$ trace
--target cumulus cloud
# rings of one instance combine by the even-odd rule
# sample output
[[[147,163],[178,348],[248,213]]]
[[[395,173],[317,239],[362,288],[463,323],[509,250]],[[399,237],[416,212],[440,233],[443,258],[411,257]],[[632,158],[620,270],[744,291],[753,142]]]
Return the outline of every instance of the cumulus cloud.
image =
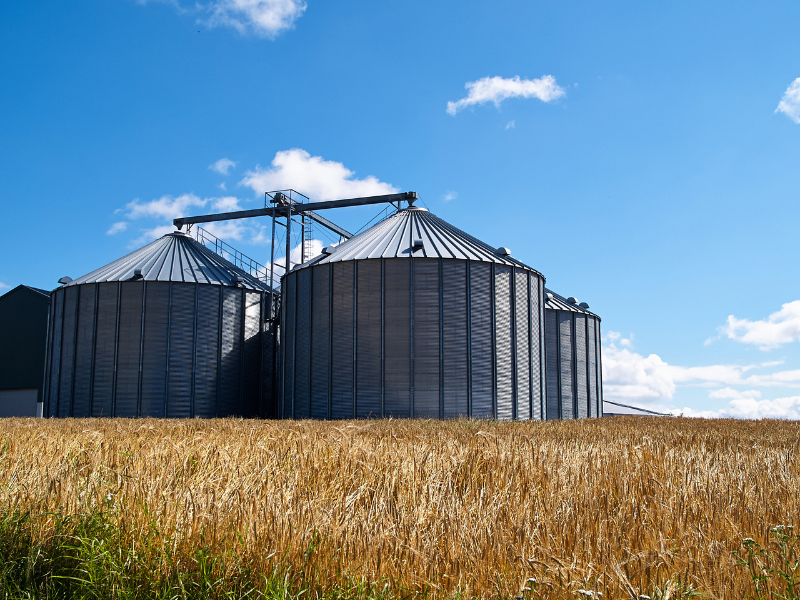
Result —
[[[217,0],[204,6],[210,16],[203,22],[210,27],[224,26],[233,28],[242,34],[250,34],[273,39],[282,32],[293,27],[294,23],[306,10],[307,4],[302,0]]]
[[[447,102],[447,113],[454,116],[457,112],[465,107],[493,102],[497,108],[503,100],[514,97],[529,98],[536,98],[544,102],[550,102],[565,95],[564,89],[559,86],[552,75],[546,75],[538,79],[526,80],[517,76],[513,78],[487,77],[464,84],[469,93],[466,97],[454,102]]]
[[[686,416],[712,418],[721,418],[728,417],[748,419],[790,419],[795,420],[800,419],[800,395],[769,400],[758,400],[752,397],[735,398],[725,407],[716,411],[698,411],[687,407],[680,411],[672,411],[682,413]]]
[[[721,335],[742,343],[758,345],[761,350],[768,350],[789,343],[800,340],[800,299],[782,305],[781,309],[762,320],[752,321],[745,319],[739,319],[732,315],[728,316],[726,324],[717,329]],[[706,341],[709,344],[714,339]]]
[[[775,112],[781,112],[788,116],[795,123],[800,124],[800,76],[791,83],[785,92]]]
[[[237,163],[227,158],[222,158],[217,161],[209,166],[208,168],[223,175],[227,176],[232,168],[236,168],[235,167]]]
[[[257,166],[254,170],[248,172],[239,184],[252,188],[258,195],[267,191],[291,188],[299,190],[313,199],[320,201],[351,197],[360,197],[396,193],[400,189],[390,184],[383,182],[372,176],[361,179],[355,178],[355,173],[338,162],[325,160],[319,156],[313,156],[301,149],[293,149],[277,152],[271,164],[271,168],[265,169]]]
[[[130,219],[139,219],[147,217],[152,217],[164,219],[174,219],[174,218],[187,215],[190,208],[198,207],[203,207],[207,204],[207,200],[204,200],[193,194],[184,194],[176,197],[166,195],[148,202],[142,202],[138,199],[136,199],[126,205],[126,216]]]
[[[115,222],[107,231],[107,235],[114,235],[118,233],[122,232],[126,230],[128,226],[128,222],[124,221],[119,222]]]
[[[728,387],[711,391],[709,394],[709,398],[718,399],[752,399],[761,397],[761,392],[757,390],[747,390],[741,391]]]

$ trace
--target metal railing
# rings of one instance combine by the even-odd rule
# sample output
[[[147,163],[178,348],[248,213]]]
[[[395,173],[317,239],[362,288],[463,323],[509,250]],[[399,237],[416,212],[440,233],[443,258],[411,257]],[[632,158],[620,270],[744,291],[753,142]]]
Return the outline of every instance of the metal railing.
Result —
[[[200,243],[237,267],[248,273],[253,277],[267,284],[268,272],[267,268],[263,265],[201,227],[193,227],[190,231],[193,238]]]

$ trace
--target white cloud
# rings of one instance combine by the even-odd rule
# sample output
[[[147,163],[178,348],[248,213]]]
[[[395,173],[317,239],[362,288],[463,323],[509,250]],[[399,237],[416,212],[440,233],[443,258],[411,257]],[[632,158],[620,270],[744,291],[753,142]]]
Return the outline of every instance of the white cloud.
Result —
[[[120,222],[116,222],[106,231],[107,235],[114,235],[118,233],[122,232],[126,230],[129,222],[122,221]]]
[[[227,189],[226,186],[225,182],[221,182],[218,186],[221,190],[225,191]]]
[[[252,188],[258,195],[267,191],[291,188],[298,190],[315,200],[322,201],[343,198],[369,196],[396,193],[400,189],[388,183],[382,182],[372,175],[358,180],[353,171],[348,170],[341,162],[327,161],[318,156],[313,156],[300,148],[277,152],[269,169],[256,168],[252,171],[248,171],[240,184]]]
[[[785,92],[775,112],[782,112],[797,124],[800,124],[800,76],[791,83]]]
[[[458,198],[458,192],[452,191],[448,191],[443,198],[444,203],[445,202],[449,202],[453,200]]]
[[[224,26],[233,28],[242,34],[254,34],[261,37],[274,38],[285,30],[290,29],[307,8],[307,4],[302,0],[218,0],[202,6],[211,15],[203,22],[210,27]]]
[[[757,390],[747,390],[741,391],[728,387],[711,391],[709,394],[709,398],[718,399],[752,399],[761,397],[761,392]]]
[[[748,419],[763,419],[767,418],[778,419],[800,419],[800,395],[769,400],[758,400],[746,397],[734,399],[725,407],[716,411],[698,411],[688,407],[674,413],[681,412],[686,416],[712,418],[730,417]]]
[[[194,207],[204,207],[208,201],[199,198],[193,194],[184,194],[180,196],[173,197],[166,195],[143,204],[139,199],[136,199],[126,205],[128,219],[138,219],[146,217],[152,217],[164,219],[172,219],[182,216],[187,216],[187,209]]]
[[[468,91],[468,96],[456,102],[447,102],[447,113],[454,116],[460,110],[468,106],[493,102],[497,108],[503,100],[513,97],[536,98],[544,102],[550,102],[565,95],[565,91],[556,82],[555,78],[551,75],[546,75],[538,79],[524,80],[517,76],[513,78],[486,77],[473,82],[466,83],[465,87]]]
[[[217,161],[209,166],[208,168],[221,174],[227,176],[232,168],[236,168],[235,167],[237,163],[227,158],[222,158]]]
[[[726,336],[730,339],[744,343],[758,345],[763,351],[785,344],[800,340],[800,299],[782,305],[781,309],[762,320],[752,321],[745,319],[738,319],[733,315],[728,316],[726,324],[718,328],[721,336]],[[713,339],[706,342],[711,343]]]
[[[515,128],[515,120],[512,120],[507,123],[505,128],[506,130]]]
[[[5,289],[11,288],[10,287],[9,285],[4,283],[5,282],[0,282],[0,290]]]

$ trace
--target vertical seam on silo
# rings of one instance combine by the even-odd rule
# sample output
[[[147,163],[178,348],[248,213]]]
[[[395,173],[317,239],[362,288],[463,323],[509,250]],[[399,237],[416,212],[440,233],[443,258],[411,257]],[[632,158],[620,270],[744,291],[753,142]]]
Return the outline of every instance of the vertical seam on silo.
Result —
[[[137,384],[137,389],[136,416],[140,418],[141,414],[142,390],[143,352],[145,318],[145,304],[147,283],[143,280],[142,285],[142,301],[141,310],[140,333],[139,354]]]
[[[604,407],[603,403],[602,382],[602,348],[600,326],[599,320],[596,321],[596,341],[598,352],[598,358],[596,368],[597,368],[598,382],[598,405],[599,409],[598,412],[599,416],[603,416]]]
[[[353,313],[352,325],[353,333],[353,362],[352,385],[352,418],[358,418],[358,399],[357,378],[358,366],[357,362],[358,342],[358,273],[358,261],[353,259],[353,303],[352,307]]]
[[[244,416],[244,352],[245,324],[247,305],[247,298],[245,289],[243,287],[240,291],[241,308],[240,313],[240,325],[238,335],[240,360],[239,371],[239,382],[240,386],[239,405],[239,416]]]
[[[314,301],[315,297],[314,290],[314,285],[315,269],[309,266],[309,309],[309,331],[307,345],[308,343],[308,350],[307,354],[308,358],[308,378],[307,391],[308,389],[307,402],[308,418],[313,417],[313,408],[314,394],[312,372],[314,362],[314,348],[313,344],[314,336]]]
[[[439,308],[438,312],[439,330],[439,418],[444,419],[444,358],[443,339],[444,335],[443,326],[443,260],[441,256],[438,259],[438,284]]]
[[[529,406],[529,420],[535,420],[535,413],[533,403],[534,392],[533,385],[532,334],[533,327],[532,320],[532,311],[531,282],[532,272],[526,272],[527,296],[528,301],[526,309],[528,318],[528,334],[527,338],[528,350],[528,366],[529,388],[529,396],[528,400]]]
[[[328,366],[327,405],[327,418],[332,420],[332,401],[333,397],[332,393],[333,371],[333,296],[334,274],[333,263],[328,263],[329,274],[328,279],[328,345],[329,349],[328,354]]]
[[[221,385],[221,364],[222,342],[222,338],[223,318],[224,314],[223,310],[224,298],[224,286],[220,285],[219,288],[218,313],[218,332],[216,352],[217,354],[216,377],[215,411],[215,417],[219,417],[219,409]]]
[[[543,277],[537,275],[537,292],[539,320],[539,348],[540,352],[539,356],[540,382],[540,407],[542,420],[547,420],[546,411],[546,356],[545,327],[546,320],[545,316],[544,283]]]
[[[572,357],[572,392],[573,414],[573,419],[578,419],[579,412],[578,399],[577,360],[577,334],[576,313],[572,312],[570,314],[571,318],[570,322]]]
[[[414,350],[415,340],[415,314],[414,291],[414,259],[412,253],[409,260],[410,280],[409,290],[410,312],[410,342],[409,346],[410,362],[410,407],[409,417],[414,419],[415,415],[415,354]],[[411,235],[413,234],[409,228]]]
[[[60,382],[63,371],[62,365],[63,357],[64,338],[63,334],[64,330],[64,318],[66,299],[66,292],[63,288],[59,291],[62,297],[61,304],[61,324],[60,345],[58,361],[58,373],[55,388],[56,399],[55,416],[58,416],[60,405]],[[57,302],[55,306],[59,306]]]
[[[471,260],[467,257],[466,264],[466,287],[465,291],[466,297],[466,304],[467,352],[467,376],[468,402],[467,413],[470,418],[473,416],[473,395],[472,372],[472,343],[471,300]]]
[[[116,301],[115,324],[114,360],[112,383],[111,414],[110,417],[116,417],[116,395],[118,362],[119,342],[119,331],[121,304],[121,282],[117,282],[117,296]]]
[[[163,415],[165,419],[168,413],[169,391],[169,386],[170,372],[169,368],[170,364],[171,340],[171,328],[173,285],[174,285],[171,280],[169,284],[167,324],[166,362],[165,380],[164,389],[164,398]]]
[[[46,333],[46,350],[44,370],[44,378],[42,388],[42,397],[43,403],[42,418],[47,418],[50,414],[50,400],[49,396],[50,390],[50,379],[52,368],[52,343],[53,329],[52,324],[55,308],[55,303],[52,293],[49,297],[47,326]]]
[[[77,346],[79,327],[79,311],[81,295],[81,292],[84,286],[75,286],[76,288],[75,320],[73,340],[73,354],[72,377],[70,397],[70,403],[69,416],[74,417],[74,397],[76,373],[77,361],[78,357]]]
[[[380,261],[380,362],[380,417],[385,418],[385,259],[381,258]]]
[[[91,349],[90,368],[88,417],[94,416],[93,406],[94,402],[94,386],[96,351],[97,323],[99,308],[99,290],[100,284],[94,283],[94,308],[92,318],[92,334]]]
[[[517,343],[516,318],[516,269],[513,265],[510,270],[510,316],[511,336],[512,384],[512,420],[517,420],[518,416],[519,389],[518,384]]]
[[[292,419],[296,419],[295,405],[295,401],[297,393],[297,362],[298,332],[297,328],[298,318],[299,291],[300,285],[300,271],[297,271],[293,276],[295,292],[294,291],[293,321],[291,329],[293,339],[292,350],[292,382],[291,405],[290,410]]]
[[[192,367],[191,382],[190,405],[190,416],[194,419],[195,413],[196,391],[197,350],[197,338],[198,328],[199,306],[199,283],[194,283],[194,303],[193,326],[192,353]]]
[[[494,420],[498,418],[497,377],[497,359],[496,318],[496,267],[495,263],[491,263],[490,274],[491,279],[490,284],[490,308],[492,332],[492,412]]]
[[[561,351],[561,310],[555,311],[556,335],[556,346],[557,350],[556,355],[557,389],[557,398],[558,402],[557,411],[559,420],[563,420],[563,403]]]
[[[591,387],[590,372],[589,349],[588,324],[588,314],[583,317],[585,333],[584,331],[584,339],[586,362],[586,377],[587,399],[587,417],[592,417],[591,410],[592,396]]]

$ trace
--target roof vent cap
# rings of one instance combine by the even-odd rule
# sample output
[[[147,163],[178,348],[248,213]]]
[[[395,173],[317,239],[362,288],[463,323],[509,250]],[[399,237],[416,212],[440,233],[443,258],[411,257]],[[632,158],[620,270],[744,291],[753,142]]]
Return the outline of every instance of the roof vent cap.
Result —
[[[585,302],[582,302],[578,305],[582,308],[585,309],[589,309],[589,304]]]
[[[578,304],[578,300],[574,297],[570,297],[566,299],[569,304],[574,304],[572,305]]]
[[[237,274],[233,274],[231,278],[231,284],[235,286],[239,285],[242,281],[242,278]]]
[[[58,280],[58,284],[65,285],[73,281],[72,277],[67,276],[63,276]]]
[[[416,249],[420,249],[424,247],[423,240],[421,239],[414,239],[413,242],[413,248]]]
[[[322,252],[323,255],[328,255],[332,254],[333,250],[333,247],[329,246],[325,246],[327,247],[323,247],[321,252]]]
[[[548,291],[545,295],[548,301],[549,300],[553,300],[554,298],[554,297],[553,293],[549,292]]]
[[[503,247],[499,247],[496,251],[498,255],[503,256],[511,256],[511,251],[509,248]]]
[[[139,280],[143,279],[142,268],[138,268],[134,270],[133,279],[135,280]]]

